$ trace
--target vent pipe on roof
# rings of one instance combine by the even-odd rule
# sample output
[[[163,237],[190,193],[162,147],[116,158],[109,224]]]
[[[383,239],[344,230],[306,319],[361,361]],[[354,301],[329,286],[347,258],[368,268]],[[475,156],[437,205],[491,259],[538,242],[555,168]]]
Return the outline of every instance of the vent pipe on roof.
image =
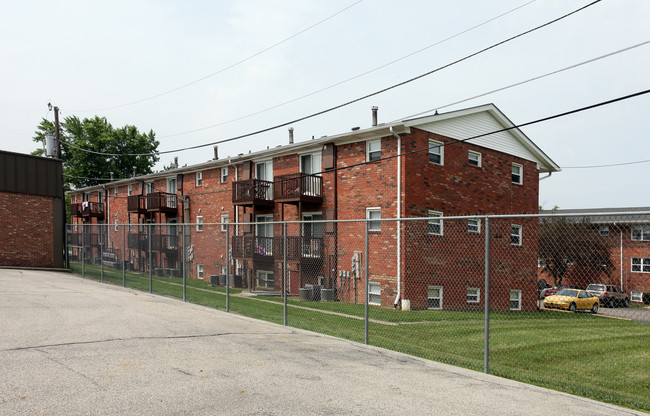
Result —
[[[293,127],[291,127],[288,129],[289,133],[289,144],[293,144],[294,142],[294,137],[293,133],[294,131]]]
[[[378,112],[378,108],[377,106],[373,106],[372,109],[372,127],[377,126],[378,122],[378,118],[377,114]]]
[[[132,175],[134,178],[136,175],[136,166],[133,166]]]
[[[219,156],[218,158],[218,147],[216,144],[213,149],[214,149],[214,155],[213,160],[218,160]]]
[[[114,172],[110,172],[110,181],[112,182],[114,179]]]
[[[176,155],[174,158],[174,168],[178,168],[178,158]]]

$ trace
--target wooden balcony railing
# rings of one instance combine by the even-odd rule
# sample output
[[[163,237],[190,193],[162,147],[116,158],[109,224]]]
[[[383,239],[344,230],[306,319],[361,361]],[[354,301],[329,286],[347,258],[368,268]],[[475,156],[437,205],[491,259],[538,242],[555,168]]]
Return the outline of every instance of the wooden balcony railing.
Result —
[[[78,204],[71,205],[71,212],[73,216],[75,215],[73,210],[76,209],[76,216],[90,217],[95,217],[101,220],[104,216],[104,204],[99,202],[91,202],[85,201]],[[79,205],[75,208],[73,208],[74,205]]]
[[[233,187],[232,202],[236,205],[262,205],[271,206],[274,204],[273,197],[273,182],[255,179],[248,179],[234,182]]]
[[[70,208],[71,216],[74,217],[81,217],[82,215],[81,204],[79,203],[71,203]]]
[[[129,213],[138,213],[138,214],[147,212],[146,207],[146,197],[141,195],[132,195],[127,197],[127,209]]]
[[[284,254],[283,237],[232,236],[232,254],[234,258],[269,258],[282,259]],[[318,260],[322,260],[323,256],[323,237],[312,237],[290,236],[287,239],[287,260],[305,260],[309,259]]]
[[[146,208],[148,212],[163,212],[169,214],[177,214],[177,195],[175,194],[163,192],[154,192],[146,195]]]
[[[315,175],[311,175],[296,173],[295,174],[281,175],[277,177],[274,186],[274,199],[278,202],[293,203],[302,202],[322,204],[322,177]]]

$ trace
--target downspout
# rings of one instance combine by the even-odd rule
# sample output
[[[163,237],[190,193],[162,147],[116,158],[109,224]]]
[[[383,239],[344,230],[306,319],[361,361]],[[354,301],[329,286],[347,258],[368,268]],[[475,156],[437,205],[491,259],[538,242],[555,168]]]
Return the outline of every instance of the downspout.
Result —
[[[397,220],[397,290],[396,297],[394,301],[394,306],[395,310],[400,305],[401,291],[401,283],[402,279],[401,270],[401,221]],[[390,131],[397,139],[397,219],[401,218],[401,166],[401,137],[395,133],[391,125]]]
[[[539,181],[546,179],[548,179],[550,176],[551,178],[552,172],[549,172],[548,175],[543,177],[539,178]]]

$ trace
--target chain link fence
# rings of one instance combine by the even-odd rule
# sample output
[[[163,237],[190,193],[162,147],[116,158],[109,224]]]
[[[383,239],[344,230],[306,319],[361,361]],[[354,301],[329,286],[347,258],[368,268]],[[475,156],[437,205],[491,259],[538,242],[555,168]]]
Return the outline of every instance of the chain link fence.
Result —
[[[177,298],[218,309],[338,337],[643,410],[650,411],[650,214],[483,216],[386,219],[370,216],[370,220],[326,221],[317,213],[305,216],[306,221],[279,222],[259,215],[256,223],[182,224],[171,221],[165,224],[78,224],[69,226],[67,255],[72,271],[105,282]]]

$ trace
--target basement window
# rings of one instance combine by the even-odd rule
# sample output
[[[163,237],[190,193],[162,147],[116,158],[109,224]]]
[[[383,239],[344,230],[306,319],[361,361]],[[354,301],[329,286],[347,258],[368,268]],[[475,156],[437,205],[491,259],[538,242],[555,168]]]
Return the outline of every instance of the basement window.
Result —
[[[434,310],[442,310],[443,292],[443,286],[428,286],[427,301],[427,309]]]
[[[467,291],[467,302],[470,303],[478,303],[480,300],[480,289],[478,288],[468,288]]]
[[[510,290],[510,310],[521,310],[521,295],[522,291],[520,290]]]
[[[379,282],[369,282],[368,303],[370,304],[377,305],[381,305],[381,286]]]

